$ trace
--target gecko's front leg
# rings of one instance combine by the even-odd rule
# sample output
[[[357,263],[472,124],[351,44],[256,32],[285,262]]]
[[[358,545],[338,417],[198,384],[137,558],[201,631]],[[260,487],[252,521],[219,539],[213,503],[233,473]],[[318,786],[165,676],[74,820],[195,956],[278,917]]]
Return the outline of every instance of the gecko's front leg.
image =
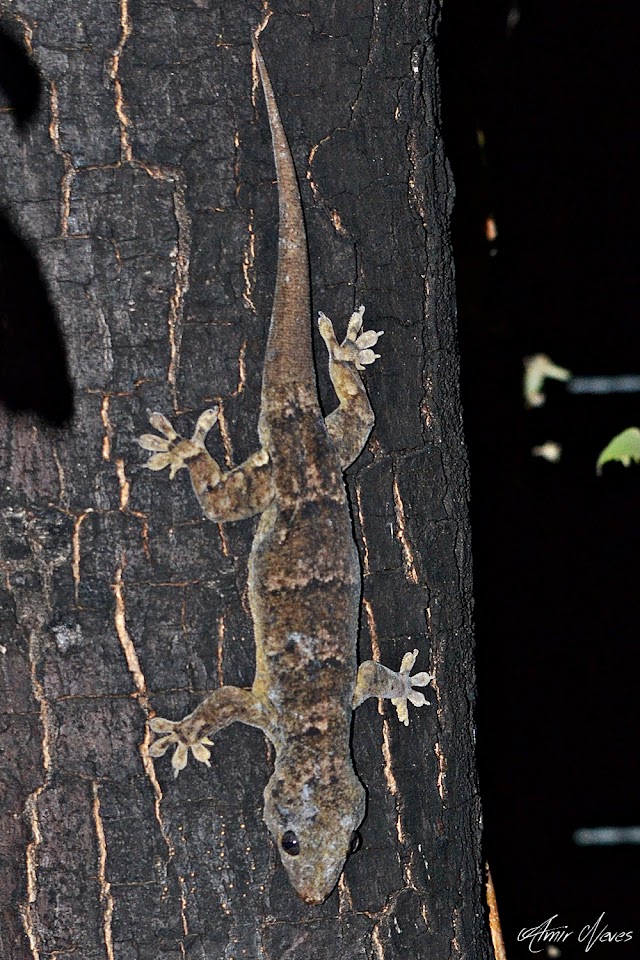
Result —
[[[362,331],[365,306],[361,306],[352,315],[349,321],[345,338],[341,344],[337,341],[331,320],[324,314],[320,313],[318,323],[319,331],[329,352],[329,372],[340,406],[325,419],[327,429],[337,449],[342,468],[346,469],[361,453],[373,427],[375,418],[368,396],[359,372],[380,357],[372,349],[384,331]]]
[[[273,498],[274,494],[270,459],[266,451],[260,450],[235,469],[224,472],[205,447],[206,436],[218,419],[218,409],[214,408],[203,411],[199,418],[191,439],[182,438],[163,414],[156,412],[149,414],[150,424],[162,435],[146,434],[139,438],[139,446],[153,454],[146,465],[149,469],[157,471],[168,467],[171,480],[182,467],[189,470],[193,488],[204,513],[210,520],[221,522],[243,519],[264,511]]]
[[[392,670],[373,660],[364,661],[359,667],[353,701],[354,709],[367,698],[373,697],[390,699],[395,707],[400,721],[405,725],[409,724],[408,701],[417,707],[429,704],[423,693],[415,688],[427,686],[434,678],[429,673],[422,672],[410,675],[418,655],[418,649],[405,654],[398,672]]]
[[[150,756],[162,757],[170,747],[175,745],[172,765],[175,777],[186,766],[190,749],[195,759],[209,766],[211,736],[233,722],[240,722],[260,728],[269,738],[274,738],[271,720],[267,712],[251,690],[232,686],[223,686],[206,697],[193,712],[179,721],[173,721],[158,717],[152,719],[149,723],[150,729],[162,736],[149,747]]]

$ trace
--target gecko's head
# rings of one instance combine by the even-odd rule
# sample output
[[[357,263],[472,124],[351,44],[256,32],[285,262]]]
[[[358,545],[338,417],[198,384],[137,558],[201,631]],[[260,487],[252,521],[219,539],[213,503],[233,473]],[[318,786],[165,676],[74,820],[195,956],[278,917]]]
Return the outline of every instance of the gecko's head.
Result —
[[[278,762],[265,791],[264,819],[275,842],[291,884],[302,899],[311,904],[319,904],[327,898],[337,883],[347,857],[360,845],[357,830],[364,818],[366,802],[365,790],[349,763],[341,770],[326,756],[322,769],[312,769],[304,763],[299,769],[291,760]]]

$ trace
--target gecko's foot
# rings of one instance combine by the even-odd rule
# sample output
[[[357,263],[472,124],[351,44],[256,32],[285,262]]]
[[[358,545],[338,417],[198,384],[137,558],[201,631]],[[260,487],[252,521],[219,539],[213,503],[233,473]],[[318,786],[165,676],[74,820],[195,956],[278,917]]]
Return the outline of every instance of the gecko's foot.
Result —
[[[384,331],[375,331],[371,330],[362,332],[364,306],[360,306],[352,315],[349,321],[346,336],[342,344],[338,344],[331,320],[324,314],[320,312],[318,323],[320,333],[324,340],[330,355],[334,360],[354,364],[357,370],[364,370],[365,366],[373,363],[381,356],[370,349],[375,345]]]
[[[150,470],[158,471],[168,466],[170,470],[170,476],[172,480],[178,470],[186,466],[188,461],[206,451],[204,443],[206,436],[218,419],[218,408],[205,410],[200,416],[191,439],[185,439],[179,436],[168,419],[159,412],[149,412],[149,420],[153,428],[163,435],[145,434],[138,439],[138,443],[143,449],[153,454],[145,465]]]
[[[193,742],[184,735],[185,721],[189,721],[191,717],[187,717],[182,721],[171,721],[157,716],[148,722],[152,731],[163,735],[149,746],[149,754],[153,757],[162,757],[171,746],[175,744],[175,749],[172,759],[172,766],[175,778],[187,763],[189,750],[191,750],[195,759],[210,767],[210,751],[207,747],[212,745],[212,741],[206,736],[201,736]]]
[[[407,727],[409,723],[408,706],[408,700],[416,707],[431,704],[426,699],[423,693],[413,688],[427,686],[434,678],[424,671],[411,676],[410,675],[418,655],[417,649],[412,652],[408,652],[404,655],[398,675],[405,686],[405,692],[402,697],[391,698],[391,702],[395,706],[399,720]]]

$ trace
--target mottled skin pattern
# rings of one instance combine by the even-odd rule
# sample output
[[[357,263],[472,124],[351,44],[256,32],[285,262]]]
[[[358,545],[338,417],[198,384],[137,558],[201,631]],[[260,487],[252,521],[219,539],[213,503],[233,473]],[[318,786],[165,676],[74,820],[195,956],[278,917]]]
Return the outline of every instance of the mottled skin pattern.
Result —
[[[224,473],[204,448],[204,439],[218,417],[215,409],[203,412],[190,441],[180,438],[162,414],[151,414],[151,423],[161,435],[144,435],[139,443],[153,454],[147,466],[158,471],[168,465],[172,478],[180,467],[189,469],[193,488],[207,518],[220,522],[261,514],[250,557],[248,584],[256,647],[256,674],[251,690],[226,686],[212,692],[191,714],[179,722],[155,718],[150,727],[162,736],[151,746],[151,755],[160,756],[174,744],[173,766],[176,774],[186,765],[189,748],[198,761],[209,763],[211,736],[235,720],[261,728],[275,746],[275,770],[265,790],[264,817],[294,888],[307,903],[321,903],[334,888],[365,812],[365,791],[353,768],[349,744],[352,709],[369,696],[392,697],[402,721],[407,722],[407,698],[419,707],[427,701],[414,687],[428,684],[428,674],[410,675],[417,651],[406,656],[398,673],[369,660],[358,669],[356,655],[361,576],[342,470],[362,451],[375,419],[358,370],[377,358],[371,349],[381,334],[361,331],[363,307],[352,315],[344,343],[338,345],[331,322],[321,313],[318,327],[329,351],[331,378],[341,405],[325,421],[318,402],[312,348],[308,256],[305,227],[294,166],[262,55],[254,42],[254,52],[266,100],[278,178],[280,227],[277,278],[264,367],[259,427],[260,451],[235,470]]]

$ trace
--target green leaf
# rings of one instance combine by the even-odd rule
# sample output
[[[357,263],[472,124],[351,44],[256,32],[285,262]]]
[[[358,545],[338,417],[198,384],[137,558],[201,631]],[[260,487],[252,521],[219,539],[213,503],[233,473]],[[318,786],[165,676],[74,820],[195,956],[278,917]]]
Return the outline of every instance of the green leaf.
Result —
[[[640,464],[640,429],[636,427],[631,427],[626,429],[612,439],[599,455],[596,466],[596,474],[601,474],[603,465],[609,461],[618,460],[625,466],[629,466],[632,461]]]

